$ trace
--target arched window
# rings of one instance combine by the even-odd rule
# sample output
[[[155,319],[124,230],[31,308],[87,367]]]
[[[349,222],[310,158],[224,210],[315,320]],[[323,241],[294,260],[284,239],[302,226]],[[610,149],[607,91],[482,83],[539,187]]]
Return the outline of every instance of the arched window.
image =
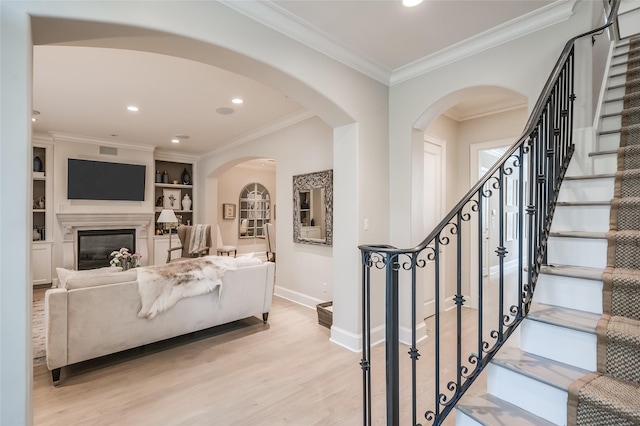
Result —
[[[256,182],[247,185],[241,190],[239,201],[239,238],[251,238],[264,236],[264,225],[270,222],[270,197],[266,188],[260,184]]]

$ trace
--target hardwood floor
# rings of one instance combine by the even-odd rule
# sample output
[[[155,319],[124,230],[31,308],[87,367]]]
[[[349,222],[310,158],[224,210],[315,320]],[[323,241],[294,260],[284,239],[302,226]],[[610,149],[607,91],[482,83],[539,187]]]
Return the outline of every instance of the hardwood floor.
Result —
[[[274,305],[266,327],[257,317],[192,335],[64,368],[60,387],[52,387],[50,373],[44,365],[34,367],[34,421],[36,425],[250,425],[362,425],[362,377],[359,353],[354,353],[330,342],[328,329],[317,324],[317,312],[274,296]],[[376,345],[372,351],[372,364],[374,405],[373,409],[374,425],[385,425],[384,372],[384,345]],[[422,412],[432,407],[434,381],[433,356],[434,340],[431,336],[420,345],[419,394],[426,405]],[[401,370],[404,374],[401,384],[402,424],[411,424],[408,385],[410,364],[406,346],[401,345]],[[455,342],[454,330],[444,332],[441,346],[446,353],[440,370],[443,374],[455,368],[455,354],[450,343]],[[472,336],[475,332],[473,310],[465,310],[465,317],[469,317],[464,335]],[[481,379],[474,386],[474,393],[482,391],[484,384]],[[456,314],[454,310],[443,315],[443,321]],[[454,425],[454,416],[450,415],[445,425]]]

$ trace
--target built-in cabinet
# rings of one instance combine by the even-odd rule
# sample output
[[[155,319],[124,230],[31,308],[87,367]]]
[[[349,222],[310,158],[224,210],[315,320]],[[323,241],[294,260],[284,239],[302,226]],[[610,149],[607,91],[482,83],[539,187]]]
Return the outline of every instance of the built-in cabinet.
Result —
[[[258,183],[251,183],[243,188],[240,194],[239,201],[240,208],[239,211],[239,237],[243,238],[264,237],[264,225],[270,222],[271,215],[270,210],[271,205],[269,193],[265,187]]]
[[[154,240],[154,253],[153,264],[157,265],[166,263],[167,259],[168,251],[170,245],[169,238],[169,234],[159,236],[155,236],[153,242]],[[180,245],[180,242],[177,235],[173,234],[171,237],[171,247],[176,247]],[[171,253],[171,259],[178,259],[181,255],[181,250],[173,250]]]
[[[47,140],[40,140],[34,139],[32,146],[33,162],[31,180],[31,188],[32,204],[31,208],[32,224],[32,285],[48,284],[52,282],[52,211],[53,175],[51,171],[53,166],[53,144]]]
[[[155,198],[155,219],[157,219],[161,211],[165,208],[173,209],[177,217],[180,224],[194,224],[194,203],[198,202],[194,198],[194,179],[195,167],[193,162],[185,162],[173,161],[162,159],[155,159],[155,166],[154,190]],[[158,225],[156,227],[156,234],[161,230],[166,233],[167,229],[166,225]]]

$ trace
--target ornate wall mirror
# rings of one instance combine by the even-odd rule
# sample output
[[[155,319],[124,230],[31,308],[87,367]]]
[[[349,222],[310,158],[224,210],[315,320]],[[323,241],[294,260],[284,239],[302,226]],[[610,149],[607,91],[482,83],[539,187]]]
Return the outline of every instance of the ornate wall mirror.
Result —
[[[319,172],[293,176],[293,202],[294,206],[293,223],[293,236],[294,242],[299,243],[332,246],[333,198],[333,170]]]

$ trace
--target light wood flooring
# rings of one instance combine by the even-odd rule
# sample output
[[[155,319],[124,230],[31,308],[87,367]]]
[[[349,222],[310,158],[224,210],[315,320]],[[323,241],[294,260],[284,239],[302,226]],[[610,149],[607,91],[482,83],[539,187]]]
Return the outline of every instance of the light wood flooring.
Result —
[[[362,425],[362,374],[359,364],[361,356],[330,342],[328,329],[317,324],[317,312],[275,296],[268,326],[256,317],[210,330],[64,368],[60,387],[52,387],[50,373],[44,364],[34,367],[34,424],[39,425],[214,425],[218,426],[231,425]],[[418,374],[420,413],[432,408],[434,381],[433,353],[434,340],[432,335],[420,344],[420,369]],[[372,352],[373,408],[374,425],[385,425],[384,370],[384,344],[374,346]],[[400,350],[402,380],[401,384],[402,424],[410,424],[409,360],[406,346],[401,345]],[[455,369],[455,331],[448,326],[442,337],[443,363],[440,368],[443,380],[451,380],[451,371]],[[475,336],[475,319],[473,310],[465,309],[467,320],[464,330],[465,336]],[[484,385],[482,377],[473,387],[474,393],[482,392]],[[455,317],[455,310],[443,315],[443,323]],[[445,424],[454,425],[454,412]],[[427,320],[427,328],[432,334],[433,324]]]

